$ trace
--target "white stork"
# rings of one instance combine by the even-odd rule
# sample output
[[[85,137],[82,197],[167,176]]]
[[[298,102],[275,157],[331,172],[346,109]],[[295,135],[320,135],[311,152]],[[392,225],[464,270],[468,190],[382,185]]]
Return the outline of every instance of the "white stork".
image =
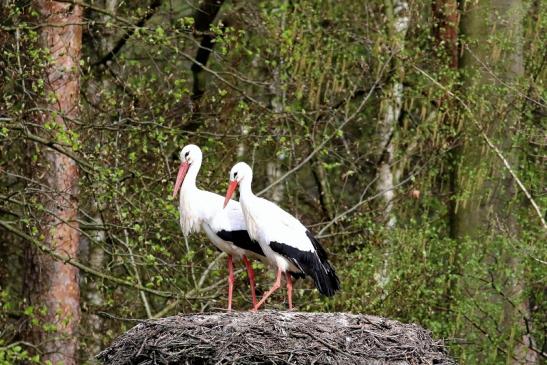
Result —
[[[270,264],[277,268],[276,281],[270,289],[253,309],[257,310],[273,292],[281,286],[281,275],[285,272],[287,284],[289,309],[292,309],[292,282],[291,275],[296,277],[310,275],[320,293],[327,296],[332,296],[340,287],[339,281],[334,269],[328,261],[326,253],[318,241],[306,227],[297,219],[273,203],[253,194],[251,187],[253,175],[251,167],[243,162],[239,162],[230,171],[230,182],[224,203],[224,207],[229,206],[231,197],[239,184],[240,200],[248,232],[252,240],[258,241]]]
[[[198,146],[191,144],[184,147],[180,154],[181,163],[174,189],[173,198],[180,191],[180,223],[184,236],[203,230],[214,245],[228,255],[228,312],[232,306],[232,296],[234,280],[233,267],[233,258],[242,259],[247,268],[250,281],[253,309],[256,305],[254,272],[247,256],[263,260],[265,259],[262,249],[256,241],[251,240],[247,232],[241,207],[238,202],[233,201],[229,204],[227,209],[222,209],[222,203],[223,199],[220,195],[196,188],[196,178],[202,164],[202,151]]]

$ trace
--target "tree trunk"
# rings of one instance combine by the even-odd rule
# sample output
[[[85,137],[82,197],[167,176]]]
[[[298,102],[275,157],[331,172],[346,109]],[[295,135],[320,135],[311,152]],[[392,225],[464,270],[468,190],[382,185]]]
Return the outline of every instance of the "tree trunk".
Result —
[[[524,61],[522,45],[522,23],[524,12],[522,0],[484,0],[472,4],[465,10],[461,28],[468,42],[468,47],[460,63],[471,75],[466,81],[466,87],[473,88],[480,96],[478,104],[477,120],[481,121],[484,131],[504,153],[505,157],[514,168],[518,167],[518,152],[512,145],[520,118],[519,97],[511,87],[501,91],[492,87],[502,88],[524,75]],[[455,232],[460,239],[470,238],[478,242],[486,237],[509,239],[520,236],[521,228],[516,218],[516,210],[522,209],[522,201],[518,199],[515,181],[492,151],[488,151],[475,129],[469,125],[469,130],[462,150],[457,182],[458,194],[463,197],[457,207]],[[519,252],[507,254],[495,252],[490,248],[489,256],[494,260],[502,260],[509,269],[511,275],[501,272],[493,274],[493,281],[505,283],[501,289],[505,297],[493,296],[492,301],[502,300],[503,316],[499,325],[507,339],[508,364],[537,364],[537,354],[528,347],[534,343],[525,325],[523,316],[529,316],[529,308],[523,296],[525,285]],[[519,325],[521,336],[514,342],[508,334]],[[486,85],[494,89],[483,89]],[[507,44],[504,48],[500,40]]]
[[[462,31],[468,40],[468,51],[464,52],[460,65],[471,73],[466,82],[466,87],[470,88],[497,84],[497,80],[493,79],[492,72],[505,81],[510,81],[524,74],[522,49],[519,44],[521,32],[519,19],[514,19],[514,9],[522,8],[521,0],[495,0],[490,6],[490,1],[480,1],[464,11],[466,15],[462,17]],[[466,199],[461,201],[457,208],[456,235],[462,238],[466,236],[478,238],[491,221],[492,215],[496,214],[503,218],[511,227],[515,228],[512,212],[505,209],[514,198],[515,190],[513,180],[493,153],[488,153],[481,138],[472,130],[471,122],[469,122],[470,133],[466,135],[465,144],[461,152],[462,159],[459,169],[457,186],[459,193],[467,192]],[[493,110],[480,110],[477,119],[482,121],[485,132],[505,151],[510,151],[511,137],[510,132],[516,123],[518,109],[513,106],[505,116],[504,124],[490,115],[500,107],[508,107],[509,101],[502,105],[502,101],[492,93],[487,96],[482,92],[482,108],[489,108]],[[485,46],[494,32],[487,23],[488,19],[499,34],[503,31],[507,41],[514,43],[513,52],[505,51],[502,57],[495,45],[493,50]],[[485,69],[483,65],[488,66],[496,62],[503,63],[502,69]],[[514,152],[506,156],[513,165],[517,160]],[[506,24],[509,20],[513,26],[510,27]]]
[[[403,98],[403,89],[404,67],[399,57],[404,48],[405,38],[409,23],[409,6],[406,1],[398,0],[386,0],[386,13],[388,20],[388,31],[390,40],[394,55],[393,61],[394,73],[391,83],[386,92],[386,97],[381,110],[379,129],[381,156],[379,170],[379,177],[377,185],[377,191],[382,194],[384,206],[384,215],[387,227],[391,229],[395,226],[396,218],[393,212],[393,200],[395,196],[394,186],[396,185],[396,178],[399,173],[395,171],[394,162],[395,147],[394,146],[394,136],[396,127],[401,113]]]
[[[458,38],[460,17],[457,0],[433,0],[432,5],[433,19],[433,30],[437,47],[442,47],[445,52],[441,56],[441,62],[445,67],[454,71],[454,73],[444,73],[440,82],[452,89],[457,77],[456,72],[459,66]],[[449,235],[452,239],[456,238],[455,222],[456,218],[456,195],[457,165],[460,151],[455,147],[447,151],[444,161],[445,171],[445,178],[441,184],[441,188],[448,198],[447,202],[447,218],[449,230]],[[457,103],[445,94],[438,101],[438,106],[432,109],[431,120],[440,123],[455,132],[458,128],[456,116],[446,111],[458,108]],[[461,263],[458,250],[454,250],[449,259],[450,265],[446,272],[447,278],[444,296],[449,309],[454,303],[455,292],[458,282],[458,276],[453,273],[461,273]],[[446,140],[451,147],[456,145],[455,133]]]
[[[45,83],[45,90],[47,101],[42,112],[37,119],[38,125],[53,124],[58,137],[67,133],[71,121],[79,116],[79,66],[82,38],[82,8],[76,5],[46,0],[42,0],[35,3],[43,22],[48,24],[41,28],[40,38],[43,47],[50,54],[51,62],[46,68]],[[43,354],[42,360],[57,364],[71,365],[76,363],[78,342],[77,332],[80,318],[80,293],[78,279],[78,271],[75,267],[56,260],[47,254],[35,252],[32,258],[32,265],[27,282],[29,286],[30,304],[42,315],[43,325],[34,327],[31,331],[34,342],[42,346]],[[79,171],[75,161],[65,155],[46,147],[41,152],[35,179],[41,182],[48,189],[41,192],[40,197],[44,210],[40,218],[40,236],[46,245],[60,254],[72,257],[77,257],[79,241],[79,229],[77,221]],[[37,309],[44,308],[43,312]]]
[[[206,83],[203,66],[206,66],[214,45],[214,35],[210,33],[210,28],[225,0],[204,0],[196,11],[194,18],[195,30],[198,32],[203,33],[198,50],[195,57],[195,62],[192,64],[191,69],[193,76],[193,89],[192,100],[199,101],[205,92]]]
[[[92,276],[85,275],[81,284],[85,291],[85,300],[86,304],[82,318],[82,328],[86,329],[87,336],[85,353],[91,356],[99,352],[103,343],[105,324],[103,318],[95,313],[105,305],[105,299],[101,290],[101,282]],[[102,228],[92,232],[93,241],[83,237],[82,243],[88,243],[87,261],[90,267],[98,271],[103,271],[107,254],[104,248],[107,232]],[[95,104],[101,105],[103,95],[102,90],[110,90],[112,86],[111,79],[103,73],[98,73],[98,79],[89,79],[87,85],[88,98]],[[120,46],[115,45],[116,31],[112,28],[104,28],[101,33],[98,54],[104,55],[103,60],[114,56],[113,50]],[[101,14],[98,19],[106,24],[111,19],[111,14],[116,16],[119,0],[103,0],[101,4],[108,14]],[[92,218],[90,223],[100,226],[104,224],[101,211],[104,207],[100,206],[96,199],[91,205],[90,214]],[[156,8],[160,5],[161,1],[156,1],[146,15],[151,17]],[[125,43],[130,36],[126,35],[117,44]],[[97,144],[101,137],[97,135]],[[81,252],[86,252],[82,246]],[[99,191],[101,195],[105,192]]]
[[[459,19],[458,4],[457,0],[436,0],[432,2],[432,8],[434,20],[433,29],[438,44],[445,48],[445,49],[450,61],[450,67],[454,68],[458,68],[458,29]]]
[[[395,146],[394,139],[396,128],[401,112],[403,100],[403,89],[404,67],[399,57],[404,48],[405,38],[409,23],[409,4],[404,0],[385,0],[386,15],[388,19],[388,33],[394,55],[392,64],[394,69],[394,74],[390,84],[387,88],[385,100],[382,104],[379,120],[379,132],[381,157],[378,172],[378,181],[375,189],[381,194],[383,205],[383,214],[387,229],[394,229],[396,222],[396,217],[393,211],[393,201],[395,197],[395,188],[400,172],[394,165]],[[389,281],[388,255],[386,250],[384,262],[380,270],[375,276],[378,283],[381,287],[385,287]]]

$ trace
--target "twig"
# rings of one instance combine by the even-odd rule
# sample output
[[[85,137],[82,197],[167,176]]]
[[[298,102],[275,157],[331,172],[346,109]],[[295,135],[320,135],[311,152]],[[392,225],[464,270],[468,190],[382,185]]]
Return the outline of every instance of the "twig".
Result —
[[[138,284],[142,286],[142,282],[135,260],[132,250],[129,243],[129,236],[127,230],[128,229],[124,229],[125,241],[125,245],[128,250],[130,261],[134,271],[136,280]],[[141,291],[139,293],[148,318],[152,318],[152,314],[149,302],[145,292]]]
[[[274,186],[278,184],[284,180],[290,175],[297,171],[308,162],[311,160],[314,155],[318,152],[333,138],[351,121],[356,118],[376,88],[380,81],[381,76],[387,64],[389,64],[391,57],[390,57],[383,66],[380,71],[379,75],[363,100],[355,112],[350,116],[345,119],[336,129],[333,133],[332,133],[302,161],[284,174],[265,188],[255,195],[259,196],[265,193]]]
[[[400,182],[396,185],[388,189],[385,189],[376,193],[376,194],[366,199],[360,199],[360,201],[350,208],[343,212],[339,214],[333,219],[329,222],[319,231],[317,235],[321,236],[323,232],[342,218],[351,213],[357,209],[364,204],[377,198],[384,194],[388,191],[393,190],[403,185],[410,180],[427,165],[425,164],[412,174],[411,174],[405,179]],[[366,187],[368,188],[371,184]]]
[[[215,265],[216,267],[217,262],[222,258],[226,256],[227,255],[223,252],[219,253],[215,259],[211,261],[207,268],[205,269],[200,278],[197,284],[198,289],[201,288],[207,277],[210,272]]]
[[[506,82],[498,77],[489,65],[488,65],[483,61],[471,50],[467,44],[464,45],[465,51],[469,53],[474,59],[477,62],[497,81],[506,87],[512,90],[518,94],[522,97],[534,103],[543,109],[547,108],[544,100],[540,97],[538,97],[539,101],[532,98],[510,85]]]
[[[441,84],[425,71],[413,64],[413,66],[416,70],[424,75],[436,85],[460,103],[468,114],[470,118],[479,130],[482,137],[488,145],[493,150],[503,163],[506,168],[512,176],[521,190],[525,195],[533,207],[536,212],[538,217],[542,224],[544,229],[547,229],[547,224],[539,207],[507,160],[500,151],[491,141],[484,131],[482,126],[474,116],[469,106],[464,101]]]
[[[56,151],[63,154],[72,159],[82,167],[86,172],[90,173],[94,171],[95,167],[79,158],[76,154],[63,148],[62,148],[60,144],[54,141],[48,140],[33,134],[27,130],[21,127],[9,127],[12,129],[19,130],[23,131],[25,137],[32,141],[37,142],[51,148]]]
[[[63,263],[72,265],[87,273],[118,284],[128,287],[144,291],[159,296],[167,298],[171,298],[180,297],[177,294],[148,288],[144,286],[132,283],[98,271],[83,264],[71,257],[59,254],[37,240],[11,225],[7,222],[0,220],[0,225],[10,232],[24,239],[43,252],[52,256]],[[187,300],[189,295],[194,295],[193,291],[190,291],[185,297]]]
[[[114,47],[103,56],[102,56],[100,60],[92,65],[95,66],[106,65],[109,61],[113,60],[122,49],[131,37],[139,28],[143,27],[146,22],[154,15],[156,11],[161,5],[161,0],[154,0],[141,19],[137,20],[139,21],[123,35]],[[106,14],[110,16],[112,14]]]
[[[101,14],[106,15],[123,23],[130,26],[134,26],[133,22],[110,12],[103,8],[95,6],[92,5],[81,1],[65,0],[57,0],[57,2],[67,3],[75,5],[78,5],[83,7]]]

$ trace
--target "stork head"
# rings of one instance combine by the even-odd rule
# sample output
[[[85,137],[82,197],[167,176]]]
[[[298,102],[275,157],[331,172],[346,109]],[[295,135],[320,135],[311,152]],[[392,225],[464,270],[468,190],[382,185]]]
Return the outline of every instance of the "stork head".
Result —
[[[202,160],[202,153],[200,148],[195,145],[191,144],[185,146],[180,153],[180,158],[181,162],[178,173],[174,189],[173,197],[175,197],[178,193],[190,166],[194,164],[200,164]]]
[[[230,172],[230,181],[228,189],[226,195],[224,203],[224,207],[226,207],[234,192],[239,184],[243,181],[250,183],[253,174],[250,166],[244,162],[239,162],[233,166]]]

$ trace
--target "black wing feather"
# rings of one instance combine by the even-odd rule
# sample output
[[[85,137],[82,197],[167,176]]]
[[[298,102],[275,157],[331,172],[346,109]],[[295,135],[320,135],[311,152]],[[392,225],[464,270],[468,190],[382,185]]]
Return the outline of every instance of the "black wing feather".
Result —
[[[315,252],[307,251],[303,251],[286,244],[274,241],[270,242],[270,246],[273,251],[283,256],[289,260],[305,274],[309,275],[314,281],[316,287],[323,295],[330,296],[334,295],[336,291],[340,289],[340,283],[334,269],[329,262],[325,251],[315,237],[307,230],[306,234],[315,248]]]
[[[258,242],[251,239],[247,231],[245,230],[240,230],[230,231],[222,230],[216,233],[220,238],[226,241],[232,242],[236,246],[245,250],[253,252],[264,257],[264,253]]]

